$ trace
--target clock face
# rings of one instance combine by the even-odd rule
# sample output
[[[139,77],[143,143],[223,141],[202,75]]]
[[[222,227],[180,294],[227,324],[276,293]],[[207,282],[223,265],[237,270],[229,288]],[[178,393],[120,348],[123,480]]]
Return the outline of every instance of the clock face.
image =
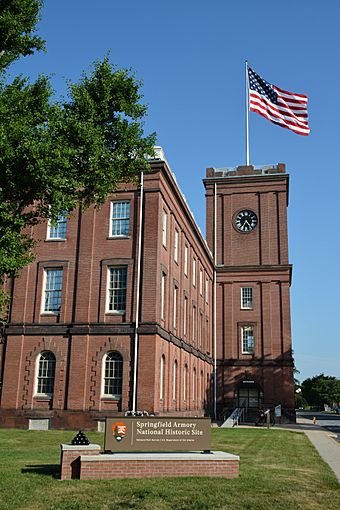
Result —
[[[247,210],[243,210],[238,213],[235,218],[234,223],[237,230],[243,233],[247,233],[250,232],[255,229],[258,223],[258,219],[256,215],[253,211]]]

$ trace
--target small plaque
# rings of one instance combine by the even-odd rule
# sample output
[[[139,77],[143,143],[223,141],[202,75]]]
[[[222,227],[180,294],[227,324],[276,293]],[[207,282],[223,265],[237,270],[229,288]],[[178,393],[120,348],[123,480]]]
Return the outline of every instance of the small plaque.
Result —
[[[211,420],[208,418],[177,418],[171,417],[167,418],[147,417],[118,417],[115,419],[106,419],[104,451],[116,452],[167,452],[190,451],[210,451],[211,447]]]

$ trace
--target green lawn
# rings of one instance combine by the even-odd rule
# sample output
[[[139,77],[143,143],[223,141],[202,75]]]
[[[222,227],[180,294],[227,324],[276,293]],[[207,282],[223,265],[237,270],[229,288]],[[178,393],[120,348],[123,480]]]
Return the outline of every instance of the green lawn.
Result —
[[[105,481],[60,481],[53,476],[59,469],[60,443],[68,443],[75,436],[73,432],[50,431],[46,432],[11,430],[0,430],[0,510],[42,510],[107,510],[132,508],[141,509],[195,509],[270,510],[274,509],[291,510],[338,510],[340,506],[339,484],[331,470],[320,458],[303,433],[271,429],[213,429],[213,449],[227,451],[241,456],[241,475],[239,479],[227,480],[216,478],[188,478]],[[102,443],[103,434],[88,432],[88,436],[92,443]]]

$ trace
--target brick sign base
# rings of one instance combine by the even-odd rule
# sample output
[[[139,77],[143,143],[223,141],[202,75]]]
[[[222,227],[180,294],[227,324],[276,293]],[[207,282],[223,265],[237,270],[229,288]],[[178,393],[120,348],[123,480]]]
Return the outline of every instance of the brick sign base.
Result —
[[[61,445],[61,480],[80,479],[84,480],[105,479],[166,477],[199,476],[234,478],[239,477],[239,457],[223,452],[200,453],[194,452],[172,453],[127,453],[101,454],[99,445],[91,444],[87,446],[79,446]]]

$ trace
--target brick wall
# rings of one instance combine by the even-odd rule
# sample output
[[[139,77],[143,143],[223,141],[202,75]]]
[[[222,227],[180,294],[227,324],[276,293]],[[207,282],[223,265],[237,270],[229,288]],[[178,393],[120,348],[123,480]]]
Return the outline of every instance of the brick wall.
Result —
[[[230,478],[239,477],[239,457],[223,452],[214,452],[210,454],[202,454],[193,452],[161,454],[132,454],[99,454],[100,446],[91,444],[87,446],[79,446],[61,445],[61,480],[78,479],[84,480],[126,478],[177,477],[188,476],[208,476]]]
[[[288,262],[288,235],[287,230],[288,176],[283,165],[279,165],[265,173],[250,167],[239,167],[233,171],[220,171],[207,168],[207,178],[204,182],[207,196],[207,239],[210,247],[213,248],[214,203],[214,186],[216,182],[217,200],[217,311],[218,407],[220,412],[226,409],[232,409],[237,403],[236,399],[239,386],[245,380],[252,380],[260,395],[259,405],[267,404],[271,406],[281,404],[286,411],[294,411],[294,389],[292,373],[293,368],[290,317],[290,299],[291,267]],[[234,221],[236,215],[243,210],[251,210],[258,216],[257,228],[248,233],[241,233],[235,228]],[[250,354],[242,353],[241,327],[248,325],[254,326],[254,352]],[[241,287],[251,287],[253,291],[253,309],[241,309]]]
[[[123,413],[131,408],[132,390],[134,327],[136,308],[137,253],[140,192],[134,183],[123,184],[99,209],[92,207],[85,211],[76,210],[67,223],[66,240],[52,240],[47,238],[47,223],[39,224],[33,228],[34,237],[38,240],[36,260],[22,271],[13,288],[13,304],[6,337],[6,349],[1,400],[2,424],[11,423],[11,408],[21,424],[22,411],[29,417],[40,416],[53,417],[51,425],[66,426],[76,422],[88,427],[90,413]],[[204,282],[203,293],[199,292],[199,272],[210,281],[210,295],[213,267],[211,256],[167,165],[163,162],[152,162],[152,171],[144,177],[144,212],[142,256],[139,359],[138,364],[138,409],[167,414],[172,412],[199,415],[209,412],[209,400],[198,395],[198,383],[202,394],[209,394],[209,376],[212,364],[212,295],[206,303]],[[118,351],[123,359],[123,387],[121,399],[103,397],[103,357],[110,351]],[[107,304],[108,269],[112,266],[127,267],[126,312],[122,313],[108,312]],[[49,268],[61,268],[63,272],[61,311],[55,314],[43,312],[43,291],[44,271]],[[54,391],[53,396],[36,395],[37,361],[42,351],[52,351],[56,359]],[[118,200],[130,202],[130,234],[122,238],[112,238],[110,231],[110,217],[111,203]],[[160,276],[163,267],[167,274],[165,321],[160,318]],[[162,355],[166,358],[165,392],[161,400],[159,393],[160,360]],[[162,246],[162,212],[165,207],[168,213],[167,246]],[[174,358],[178,361],[177,394],[175,399],[170,396],[173,373]],[[183,314],[184,295],[188,300],[187,331],[184,335]],[[174,320],[173,288],[178,285],[177,325]],[[187,397],[182,397],[184,365],[188,366]],[[188,275],[184,275],[183,266],[184,243],[188,244]],[[179,232],[178,261],[174,260],[174,230]],[[192,268],[193,256],[196,261],[196,286],[193,285]],[[75,419],[75,413],[82,413],[83,421]],[[196,306],[196,324],[193,320],[193,306]]]

